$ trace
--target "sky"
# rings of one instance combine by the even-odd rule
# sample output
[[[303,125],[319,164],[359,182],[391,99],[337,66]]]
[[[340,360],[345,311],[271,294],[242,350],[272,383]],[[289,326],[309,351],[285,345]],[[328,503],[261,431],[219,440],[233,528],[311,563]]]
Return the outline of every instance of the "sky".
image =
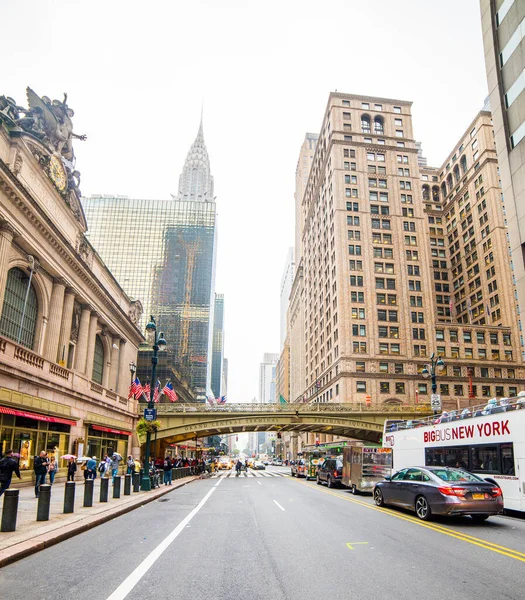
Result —
[[[279,353],[280,287],[288,248],[294,244],[294,192],[296,163],[305,133],[319,131],[330,91],[337,91],[413,101],[413,129],[431,166],[440,166],[482,106],[487,92],[478,0],[269,0],[257,3],[249,0],[152,0],[148,3],[131,0],[92,0],[85,2],[66,0],[1,0],[2,48],[0,55],[0,92],[24,104],[26,85],[42,95],[61,99],[66,91],[76,133],[88,135],[87,142],[76,141],[75,150],[83,195],[115,194],[138,198],[167,198],[176,191],[186,155],[195,138],[203,109],[204,134],[214,177],[219,227],[216,291],[225,294],[225,354],[229,362],[228,401],[247,402],[258,395],[259,367],[265,352]],[[146,243],[150,222],[137,226],[138,243]]]

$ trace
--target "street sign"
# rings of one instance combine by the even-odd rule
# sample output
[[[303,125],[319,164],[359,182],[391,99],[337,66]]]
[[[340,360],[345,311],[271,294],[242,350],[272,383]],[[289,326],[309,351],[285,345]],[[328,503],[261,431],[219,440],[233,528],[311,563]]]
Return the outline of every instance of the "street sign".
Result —
[[[433,411],[441,411],[442,407],[441,402],[441,398],[440,394],[431,394],[431,407]]]
[[[144,411],[144,419],[147,421],[154,421],[156,418],[156,409],[149,408],[145,408]]]

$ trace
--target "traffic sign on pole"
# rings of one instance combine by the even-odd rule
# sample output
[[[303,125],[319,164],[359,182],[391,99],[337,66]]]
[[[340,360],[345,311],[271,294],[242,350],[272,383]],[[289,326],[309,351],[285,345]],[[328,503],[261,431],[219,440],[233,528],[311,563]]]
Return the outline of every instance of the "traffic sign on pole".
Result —
[[[145,408],[144,411],[144,419],[147,421],[154,421],[156,418],[156,409],[150,408]]]
[[[441,411],[442,407],[440,394],[431,394],[431,406],[432,410],[437,411]]]

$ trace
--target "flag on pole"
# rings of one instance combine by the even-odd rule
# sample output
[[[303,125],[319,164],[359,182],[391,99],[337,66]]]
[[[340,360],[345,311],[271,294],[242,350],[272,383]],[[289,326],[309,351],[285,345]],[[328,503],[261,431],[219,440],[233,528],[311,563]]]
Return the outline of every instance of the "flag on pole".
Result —
[[[131,387],[132,387],[134,395],[136,400],[139,400],[143,393],[143,388],[138,377],[136,377],[136,378],[133,382]]]
[[[207,398],[207,400],[211,407],[215,405],[215,399],[213,395],[208,395]]]
[[[161,382],[160,384],[160,380],[157,380],[154,391],[153,402],[155,402],[155,403],[159,401],[160,388]]]
[[[280,404],[286,404],[288,403],[286,399],[281,395],[280,394],[279,399]]]
[[[169,380],[164,387],[162,391],[163,394],[166,395],[171,402],[175,402],[178,398],[177,394],[176,393],[173,388],[173,384]]]
[[[150,384],[148,381],[143,387],[143,393],[146,401],[149,402],[150,400],[150,395],[151,391]]]
[[[226,395],[224,395],[217,399],[216,398],[216,402],[218,405],[222,405],[226,403],[227,399]]]

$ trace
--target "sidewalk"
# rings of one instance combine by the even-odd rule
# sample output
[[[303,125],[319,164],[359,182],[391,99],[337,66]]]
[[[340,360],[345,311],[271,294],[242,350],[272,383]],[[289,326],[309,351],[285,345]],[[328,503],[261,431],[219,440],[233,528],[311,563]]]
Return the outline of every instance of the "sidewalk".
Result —
[[[189,476],[174,481],[172,486],[162,486],[148,492],[132,492],[130,496],[123,496],[124,478],[121,483],[121,498],[112,499],[113,487],[110,480],[109,486],[108,503],[99,503],[100,485],[100,478],[96,478],[93,499],[93,508],[83,508],[84,480],[77,479],[75,493],[75,513],[63,514],[64,490],[65,486],[64,482],[55,483],[51,489],[50,521],[36,522],[37,500],[34,496],[34,487],[20,487],[16,532],[0,532],[0,568],[10,563],[20,559],[112,519],[158,498],[199,478],[199,476]],[[0,497],[0,509],[3,505],[3,497]]]

